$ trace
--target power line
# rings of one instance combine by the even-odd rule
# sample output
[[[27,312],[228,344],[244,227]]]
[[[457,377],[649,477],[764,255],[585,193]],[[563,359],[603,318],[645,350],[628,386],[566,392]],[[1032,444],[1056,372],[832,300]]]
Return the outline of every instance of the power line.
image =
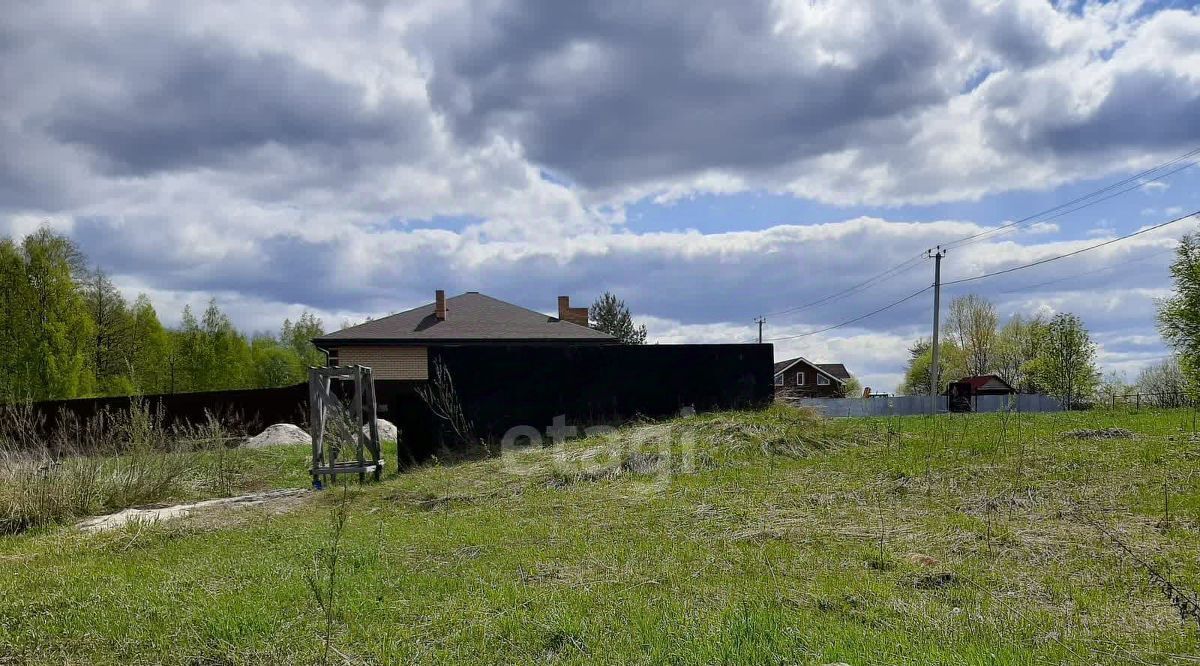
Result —
[[[946,286],[970,282],[1009,273],[1052,262],[1061,259],[1073,256],[1156,230],[1187,219],[1200,214],[1200,209],[1180,217],[1115,238],[1090,246],[1064,254],[1054,256],[1018,266],[977,276],[950,281],[942,283]]]
[[[1015,289],[1004,290],[999,292],[1003,294],[1023,292],[1028,290],[1062,282],[1094,274],[1105,272],[1122,266],[1144,262],[1154,257],[1170,252],[1174,252],[1178,249],[1175,246],[1168,248],[1135,258],[1100,268],[1069,275],[1046,281],[1022,286]]]
[[[1047,217],[1042,217],[1033,221],[1033,223],[1049,222],[1077,211],[1116,197],[1143,186],[1145,182],[1153,182],[1198,164],[1200,161],[1186,164],[1158,177],[1143,182],[1139,182],[1134,185],[1110,194],[1104,197],[1090,201],[1080,205]],[[956,247],[961,248],[986,239],[990,235],[1001,234],[1014,231],[1017,226],[1025,226],[1024,224],[1010,223],[1011,224],[985,232],[979,237],[974,240],[961,243]]]
[[[862,320],[890,309],[914,298],[932,289],[932,285],[923,288],[907,296],[878,309],[840,323],[816,330],[794,335],[777,337],[766,340],[766,342],[771,342],[794,339],[822,333],[842,327]]]
[[[769,313],[764,316],[778,316],[795,312],[827,302],[836,298],[859,290],[885,277],[890,277],[901,274],[916,267],[925,254],[921,253],[909,259],[848,288],[813,301],[789,308]]]
[[[1042,221],[1052,220],[1139,188],[1150,182],[1160,180],[1199,163],[1200,160],[1191,162],[1164,174],[1159,174],[1147,180],[1147,176],[1200,154],[1200,146],[1177,157],[1066,202],[999,227],[979,232],[945,243],[943,247],[960,247],[992,235],[1003,232],[1057,211],[1062,211]],[[902,274],[918,266],[925,253],[918,254],[850,287],[821,298],[792,307],[768,313],[762,316],[778,316],[792,313],[823,304],[842,296],[856,292],[882,279]],[[1116,189],[1132,184],[1134,185],[1093,201],[1088,200]],[[1064,211],[1075,204],[1082,204]]]
[[[1200,214],[1200,209],[1183,216],[1115,238],[1081,249],[992,273],[941,283],[946,286],[964,283],[1013,272],[1080,254],[1168,226]],[[771,338],[763,341],[772,342],[801,338],[829,331],[849,325],[883,312],[910,300],[932,289],[930,285],[873,311],[833,325],[799,334]]]
[[[1049,221],[1107,200],[1143,186],[1148,183],[1157,181],[1196,165],[1198,161],[1191,162],[1164,174],[1160,174],[1147,180],[1142,180],[1148,175],[1200,154],[1200,146],[1182,155],[1094,191],[1088,193],[1066,202],[993,229],[983,231],[946,243],[945,247],[960,247],[1032,221]],[[1088,200],[1117,188],[1128,185],[1134,182],[1132,186],[1093,201]],[[1057,214],[1045,219],[1038,219],[1055,211],[1062,211]],[[1076,204],[1082,205],[1063,211],[1061,210]]]

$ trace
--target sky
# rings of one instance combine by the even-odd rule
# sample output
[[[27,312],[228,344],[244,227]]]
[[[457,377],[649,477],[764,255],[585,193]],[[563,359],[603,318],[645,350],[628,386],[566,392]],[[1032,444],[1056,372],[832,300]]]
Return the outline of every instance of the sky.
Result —
[[[317,312],[328,327],[429,303],[434,290],[477,291],[549,313],[561,293],[582,305],[607,290],[623,298],[657,343],[752,341],[760,314],[777,357],[842,363],[875,391],[893,390],[902,378],[907,346],[933,326],[929,292],[845,327],[808,334],[876,310],[932,283],[932,260],[915,260],[884,280],[804,309],[942,243],[951,245],[941,270],[950,282],[1069,252],[1200,209],[1200,168],[1185,160],[1106,192],[1105,199],[956,245],[954,241],[1036,215],[1200,148],[1200,12],[1192,2],[965,0],[895,2],[647,0],[427,0],[315,2],[48,2],[7,4],[0,33],[0,234],[19,237],[44,224],[67,234],[131,297],[148,293],[166,323],[214,297],[245,332],[269,330],[305,310]],[[942,302],[971,291],[992,299],[1002,317],[1074,311],[1092,331],[1102,368],[1130,376],[1167,354],[1154,326],[1155,300],[1170,294],[1170,248],[1197,224],[1193,218],[1060,261],[945,288]]]

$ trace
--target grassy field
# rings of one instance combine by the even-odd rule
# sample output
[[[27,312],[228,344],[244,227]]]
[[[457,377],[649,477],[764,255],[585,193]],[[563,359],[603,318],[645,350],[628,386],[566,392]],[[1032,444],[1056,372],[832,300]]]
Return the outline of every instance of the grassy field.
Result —
[[[713,414],[624,428],[612,434],[476,461],[434,463],[365,487],[326,491],[288,508],[227,511],[95,535],[56,525],[0,538],[0,655],[15,663],[318,663],[327,657],[330,663],[410,663],[1103,664],[1200,662],[1200,623],[1181,614],[1134,556],[1189,591],[1200,588],[1200,449],[1191,411],[1004,416],[992,415],[823,420],[787,407],[762,412]],[[264,453],[280,466],[272,485],[303,484],[303,446]],[[330,553],[338,554],[331,614],[323,614],[311,588],[327,589]],[[1107,427],[1128,428],[1131,438],[1087,439],[1066,432]]]

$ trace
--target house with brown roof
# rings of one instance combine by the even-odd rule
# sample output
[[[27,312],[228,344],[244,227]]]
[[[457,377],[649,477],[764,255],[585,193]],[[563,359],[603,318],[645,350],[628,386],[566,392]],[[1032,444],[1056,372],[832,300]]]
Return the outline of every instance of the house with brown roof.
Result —
[[[588,346],[621,344],[616,338],[588,326],[588,309],[572,307],[568,296],[559,296],[557,318],[473,291],[447,298],[443,290],[437,290],[433,302],[402,312],[337,331],[314,339],[313,344],[326,353],[330,365],[365,365],[373,368],[375,379],[423,381],[428,379],[430,348],[492,345],[515,346]]]
[[[449,298],[439,289],[432,303],[315,338],[312,342],[326,354],[330,365],[362,365],[372,368],[380,414],[397,425],[404,443],[397,455],[415,460],[475,438],[502,447],[516,431],[531,442],[544,430],[577,434],[590,425],[624,423],[633,418],[657,418],[676,415],[683,409],[702,410],[747,408],[768,404],[772,397],[769,369],[773,352],[770,345],[738,344],[629,345],[588,326],[588,308],[571,306],[569,297],[559,296],[555,317],[472,291]],[[453,393],[469,426],[469,438],[425,401],[425,391],[443,370],[451,380]]]
[[[774,385],[777,393],[786,393],[798,397],[844,397],[846,384],[851,376],[844,364],[838,363],[817,364],[810,361],[802,356],[774,363]]]

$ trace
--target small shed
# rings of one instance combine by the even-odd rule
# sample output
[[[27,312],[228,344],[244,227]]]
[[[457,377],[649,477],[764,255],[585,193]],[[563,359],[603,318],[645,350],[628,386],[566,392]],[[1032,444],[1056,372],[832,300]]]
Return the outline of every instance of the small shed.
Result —
[[[962,378],[953,384],[960,385],[959,391],[969,386],[969,395],[973,397],[983,395],[999,395],[1004,396],[1018,394],[1017,390],[996,374],[988,374]],[[949,386],[943,395],[950,395],[951,391]]]

